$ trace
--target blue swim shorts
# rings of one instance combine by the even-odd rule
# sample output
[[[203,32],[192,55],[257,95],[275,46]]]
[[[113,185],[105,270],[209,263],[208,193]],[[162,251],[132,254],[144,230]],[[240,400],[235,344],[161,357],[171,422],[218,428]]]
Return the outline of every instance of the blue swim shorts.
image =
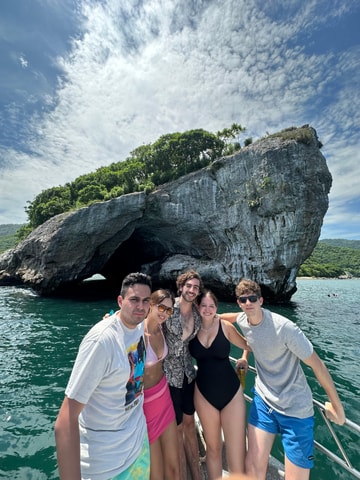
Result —
[[[311,469],[314,465],[314,417],[300,418],[283,415],[273,409],[267,404],[263,400],[255,391],[253,401],[250,409],[249,420],[249,424],[267,432],[275,434],[280,434],[284,451],[288,459],[295,465],[305,469]]]
[[[150,453],[148,436],[146,434],[145,437],[142,448],[136,460],[124,471],[112,478],[111,480],[148,480],[150,477]]]

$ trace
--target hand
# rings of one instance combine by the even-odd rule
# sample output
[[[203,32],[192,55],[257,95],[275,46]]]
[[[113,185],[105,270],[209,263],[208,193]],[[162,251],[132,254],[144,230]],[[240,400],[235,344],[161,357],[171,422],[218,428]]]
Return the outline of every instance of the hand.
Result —
[[[342,405],[340,404],[336,410],[330,402],[325,402],[325,416],[330,420],[336,424],[340,425],[344,424],[346,419],[344,411]]]
[[[244,369],[245,373],[246,374],[248,370],[248,363],[246,359],[242,358],[241,358],[236,361],[236,363],[235,368],[238,373],[239,368],[240,369]]]

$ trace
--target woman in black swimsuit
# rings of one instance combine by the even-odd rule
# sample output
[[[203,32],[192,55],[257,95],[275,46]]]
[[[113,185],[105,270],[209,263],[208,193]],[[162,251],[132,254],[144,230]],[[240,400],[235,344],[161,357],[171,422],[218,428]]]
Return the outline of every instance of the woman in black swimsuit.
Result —
[[[202,425],[206,442],[206,463],[209,480],[215,479],[222,476],[222,438],[221,431],[223,431],[226,450],[228,467],[231,473],[245,473],[245,402],[240,382],[229,359],[231,343],[242,349],[249,349],[245,339],[229,321],[221,320],[217,313],[217,299],[211,291],[206,291],[198,297],[198,306],[202,321],[201,327],[196,337],[189,344],[189,349],[198,366],[194,398],[195,407]]]

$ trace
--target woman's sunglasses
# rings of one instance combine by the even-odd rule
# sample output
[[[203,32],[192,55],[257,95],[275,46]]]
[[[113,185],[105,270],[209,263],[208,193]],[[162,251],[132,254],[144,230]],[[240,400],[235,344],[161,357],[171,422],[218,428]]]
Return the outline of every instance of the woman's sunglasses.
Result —
[[[158,304],[157,307],[159,312],[162,313],[166,312],[168,315],[172,315],[174,311],[175,310],[171,307],[168,307],[162,304]]]
[[[243,304],[245,304],[248,299],[251,303],[255,303],[258,299],[259,298],[255,295],[251,295],[249,296],[243,296],[237,297],[238,301]]]

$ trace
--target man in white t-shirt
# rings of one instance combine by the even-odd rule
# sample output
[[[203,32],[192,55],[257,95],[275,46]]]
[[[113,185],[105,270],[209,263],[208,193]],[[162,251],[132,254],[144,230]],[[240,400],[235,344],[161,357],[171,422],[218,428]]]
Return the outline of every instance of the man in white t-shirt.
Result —
[[[143,376],[145,357],[144,331],[143,322],[149,310],[151,290],[151,277],[141,273],[131,273],[123,280],[118,302],[120,310],[111,316],[97,323],[87,334],[81,343],[78,353],[65,393],[65,398],[59,412],[55,425],[56,447],[60,480],[118,480],[149,479],[150,459],[146,425],[143,409]]]
[[[328,369],[316,353],[311,343],[297,326],[287,318],[262,308],[263,301],[260,286],[251,280],[243,279],[236,287],[237,302],[243,313],[223,313],[221,318],[237,323],[251,348],[254,355],[257,372],[254,389],[254,398],[251,405],[248,423],[248,450],[246,458],[246,472],[255,476],[256,480],[265,480],[269,456],[276,434],[280,434],[285,453],[285,477],[294,480],[308,480],[313,463],[313,449],[314,445],[313,430],[314,423],[312,394],[301,366],[301,361],[310,367],[329,398],[325,405],[326,416],[335,423],[342,424],[346,421],[343,407]],[[247,369],[247,357],[249,352],[244,351],[242,359],[238,360],[237,365]]]

